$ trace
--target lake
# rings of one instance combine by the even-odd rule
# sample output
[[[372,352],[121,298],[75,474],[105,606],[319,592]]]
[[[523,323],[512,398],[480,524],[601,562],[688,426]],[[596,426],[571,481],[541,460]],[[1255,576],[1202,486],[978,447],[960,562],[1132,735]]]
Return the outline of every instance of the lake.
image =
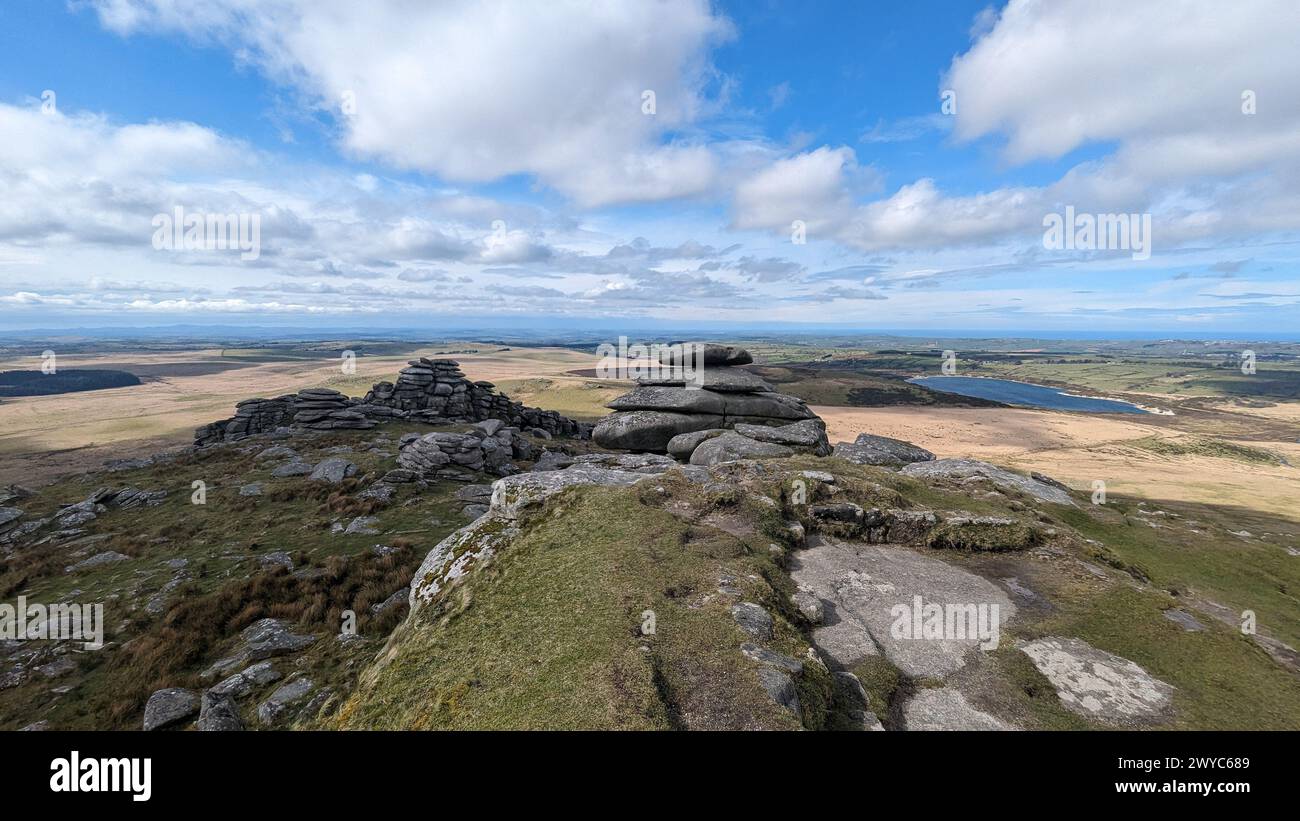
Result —
[[[915,377],[908,382],[934,390],[1011,404],[1062,410],[1098,413],[1124,413],[1143,414],[1148,412],[1128,402],[1070,395],[1056,388],[1017,381],[988,378],[952,376]]]

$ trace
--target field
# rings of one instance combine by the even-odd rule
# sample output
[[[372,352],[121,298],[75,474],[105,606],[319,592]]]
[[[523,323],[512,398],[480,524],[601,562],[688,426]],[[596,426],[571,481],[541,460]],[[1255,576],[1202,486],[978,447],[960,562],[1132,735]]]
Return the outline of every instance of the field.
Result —
[[[1265,355],[1253,377],[1223,366],[1227,352],[1183,362],[1174,376],[1167,348],[1146,359],[1119,350],[1081,354],[1001,352],[960,355],[962,372],[1028,380],[1141,402],[1173,414],[1126,417],[1014,408],[927,391],[902,381],[904,377],[937,371],[940,353],[930,350],[860,350],[849,347],[746,340],[758,359],[755,369],[782,391],[804,397],[826,421],[832,443],[869,432],[912,441],[944,457],[980,458],[1050,475],[1077,489],[1091,489],[1098,480],[1112,493],[1149,500],[1224,505],[1296,518],[1300,503],[1294,465],[1300,465],[1300,400],[1271,394],[1300,381],[1300,370],[1279,351]],[[449,356],[460,361],[469,378],[489,380],[515,399],[588,421],[604,415],[604,404],[628,388],[625,382],[592,378],[595,355],[572,347],[527,348],[453,340],[428,346],[352,341],[257,347],[61,354],[60,368],[120,368],[142,376],[142,386],[0,401],[0,483],[40,483],[116,459],[189,443],[194,427],[230,415],[236,402],[254,396],[275,396],[311,386],[326,386],[359,396],[375,381],[389,379],[414,356]],[[11,356],[0,360],[0,369],[31,369],[39,359]],[[355,374],[345,375],[339,365],[341,350],[358,350]]]

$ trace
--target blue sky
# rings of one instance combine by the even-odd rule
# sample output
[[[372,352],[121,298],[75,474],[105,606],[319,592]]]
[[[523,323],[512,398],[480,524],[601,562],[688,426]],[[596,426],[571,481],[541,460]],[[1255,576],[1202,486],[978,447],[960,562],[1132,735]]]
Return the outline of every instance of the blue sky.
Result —
[[[1230,13],[1211,2],[936,3],[630,2],[342,3],[289,0],[103,0],[99,2],[15,2],[0,8],[0,325],[13,329],[186,323],[340,327],[421,327],[449,317],[495,316],[618,323],[835,324],[869,331],[897,329],[1205,334],[1291,331],[1300,325],[1300,93],[1300,13],[1292,3],[1253,1]],[[1045,247],[1043,219],[1069,206],[1077,213],[1149,216],[1149,257],[1118,248]],[[180,208],[185,216],[235,215],[258,224],[255,249],[159,246],[159,218]]]

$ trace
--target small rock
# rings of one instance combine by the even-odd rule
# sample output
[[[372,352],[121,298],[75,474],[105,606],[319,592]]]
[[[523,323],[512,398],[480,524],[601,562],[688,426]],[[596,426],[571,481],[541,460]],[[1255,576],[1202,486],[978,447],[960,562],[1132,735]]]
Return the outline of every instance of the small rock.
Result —
[[[284,717],[292,705],[302,701],[314,687],[313,681],[306,677],[300,677],[289,682],[280,687],[265,701],[258,707],[258,719],[263,724],[272,724]]]
[[[198,713],[200,708],[200,699],[194,692],[179,688],[167,688],[154,692],[148,699],[144,712],[143,729],[147,731],[159,730],[175,725],[188,719]]]
[[[196,728],[201,731],[242,731],[244,727],[236,705],[232,696],[214,693],[210,690],[202,695],[200,713]]]
[[[356,474],[357,469],[354,464],[344,459],[335,457],[327,459],[318,464],[309,476],[309,480],[336,484]]]
[[[731,606],[731,613],[738,626],[753,638],[766,641],[771,639],[773,634],[773,619],[762,607],[757,604],[749,602],[743,602]]]

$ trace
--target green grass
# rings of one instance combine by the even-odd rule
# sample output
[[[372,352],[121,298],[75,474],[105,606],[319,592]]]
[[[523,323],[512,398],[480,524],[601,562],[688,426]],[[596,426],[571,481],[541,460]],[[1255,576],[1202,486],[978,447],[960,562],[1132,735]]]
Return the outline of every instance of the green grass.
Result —
[[[502,728],[627,729],[795,727],[797,722],[762,693],[752,664],[738,650],[746,638],[729,616],[730,599],[716,593],[720,567],[743,579],[772,570],[765,537],[749,542],[725,535],[697,541],[690,526],[664,510],[640,504],[635,490],[592,489],[569,490],[561,506],[565,513],[540,520],[489,565],[419,614],[419,622],[401,629],[385,662],[340,713],[339,725],[346,728]],[[647,609],[657,616],[654,636],[642,636],[639,629]],[[770,594],[764,583],[751,581],[751,596]],[[803,644],[797,633],[786,627],[785,638],[792,645]]]

